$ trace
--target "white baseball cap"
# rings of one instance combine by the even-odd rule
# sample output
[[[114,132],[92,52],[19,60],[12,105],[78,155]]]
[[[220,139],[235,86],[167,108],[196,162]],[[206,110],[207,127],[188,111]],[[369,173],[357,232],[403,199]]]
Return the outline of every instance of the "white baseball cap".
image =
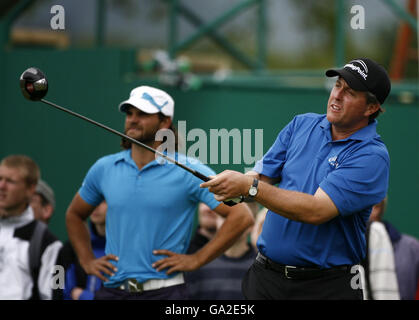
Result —
[[[131,91],[129,99],[120,103],[119,108],[120,112],[126,112],[126,108],[130,105],[135,107],[144,112],[150,114],[154,114],[160,112],[166,116],[168,116],[173,120],[174,112],[174,101],[171,96],[164,91],[159,89],[147,86],[139,86]]]

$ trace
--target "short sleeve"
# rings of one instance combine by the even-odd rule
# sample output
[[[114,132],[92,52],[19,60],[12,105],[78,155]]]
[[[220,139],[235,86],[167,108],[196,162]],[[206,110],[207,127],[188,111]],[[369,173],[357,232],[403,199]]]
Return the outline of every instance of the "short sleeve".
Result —
[[[261,160],[257,161],[255,167],[254,165],[253,171],[271,178],[276,178],[281,176],[283,166],[286,160],[286,155],[289,144],[292,134],[296,118],[280,131],[274,143]]]
[[[386,195],[388,186],[389,172],[389,159],[377,154],[363,154],[361,155],[352,155],[346,159],[320,183],[320,188],[328,194],[338,209],[341,215],[345,216],[362,210],[372,206],[380,202]]]
[[[81,188],[79,189],[79,193],[83,200],[90,204],[90,205],[95,206],[99,204],[103,199],[103,195],[101,191],[100,182],[103,175],[104,167],[103,169],[103,164],[99,159],[89,170],[83,181]]]

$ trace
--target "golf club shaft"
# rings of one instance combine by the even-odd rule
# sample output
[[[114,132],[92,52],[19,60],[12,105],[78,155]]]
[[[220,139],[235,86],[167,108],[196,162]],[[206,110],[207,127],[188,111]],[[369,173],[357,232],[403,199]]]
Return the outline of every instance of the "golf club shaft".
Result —
[[[197,177],[206,182],[210,180],[210,178],[203,174],[180,163],[174,159],[169,157],[166,155],[124,134],[98,122],[84,116],[75,112],[58,105],[49,101],[45,99],[40,99],[41,102],[77,117],[104,129],[119,136],[128,140],[133,143],[146,149],[156,154],[182,168]],[[229,199],[223,202],[229,206],[233,206],[242,201],[239,197],[234,199]]]
[[[210,180],[210,178],[204,175],[199,172],[188,167],[184,165],[162,153],[154,149],[149,146],[138,141],[120,132],[98,122],[88,118],[82,115],[70,110],[56,104],[44,99],[40,99],[41,102],[65,112],[82,119],[93,124],[102,128],[119,136],[128,140],[133,143],[146,149],[179,166],[185,170],[191,173],[195,176],[206,182]]]

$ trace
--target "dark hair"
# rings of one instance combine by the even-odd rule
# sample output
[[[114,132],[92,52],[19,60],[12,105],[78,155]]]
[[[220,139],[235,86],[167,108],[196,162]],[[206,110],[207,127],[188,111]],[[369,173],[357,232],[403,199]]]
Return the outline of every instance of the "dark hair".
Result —
[[[167,129],[172,131],[175,137],[175,151],[178,151],[179,147],[179,141],[178,133],[175,127],[172,122],[169,128]],[[126,149],[131,149],[132,145],[131,141],[128,140],[124,138],[121,139],[121,144],[120,144],[123,149],[128,150]],[[158,114],[160,121],[164,121],[163,120],[168,117],[166,116],[160,112]],[[166,138],[165,137],[162,143],[163,143],[168,139]]]
[[[366,99],[366,103],[367,105],[372,104],[377,104],[380,106],[378,110],[374,113],[369,116],[369,122],[373,121],[376,117],[377,118],[380,113],[384,111],[383,110],[381,107],[381,105],[376,96],[372,93],[368,91],[366,91],[365,94]]]

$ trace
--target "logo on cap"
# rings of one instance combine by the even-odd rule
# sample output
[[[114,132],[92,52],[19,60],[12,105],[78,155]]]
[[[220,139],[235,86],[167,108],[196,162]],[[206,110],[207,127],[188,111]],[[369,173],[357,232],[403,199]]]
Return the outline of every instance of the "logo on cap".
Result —
[[[344,66],[345,69],[347,67],[353,70],[358,72],[359,75],[365,80],[367,79],[368,75],[368,68],[364,61],[357,59],[358,60],[354,60]],[[360,67],[353,64],[355,62],[361,65],[361,69]]]
[[[167,101],[161,105],[160,105],[154,100],[152,96],[145,92],[144,92],[141,98],[146,100],[148,101],[160,111],[164,106],[168,104],[168,101]]]

